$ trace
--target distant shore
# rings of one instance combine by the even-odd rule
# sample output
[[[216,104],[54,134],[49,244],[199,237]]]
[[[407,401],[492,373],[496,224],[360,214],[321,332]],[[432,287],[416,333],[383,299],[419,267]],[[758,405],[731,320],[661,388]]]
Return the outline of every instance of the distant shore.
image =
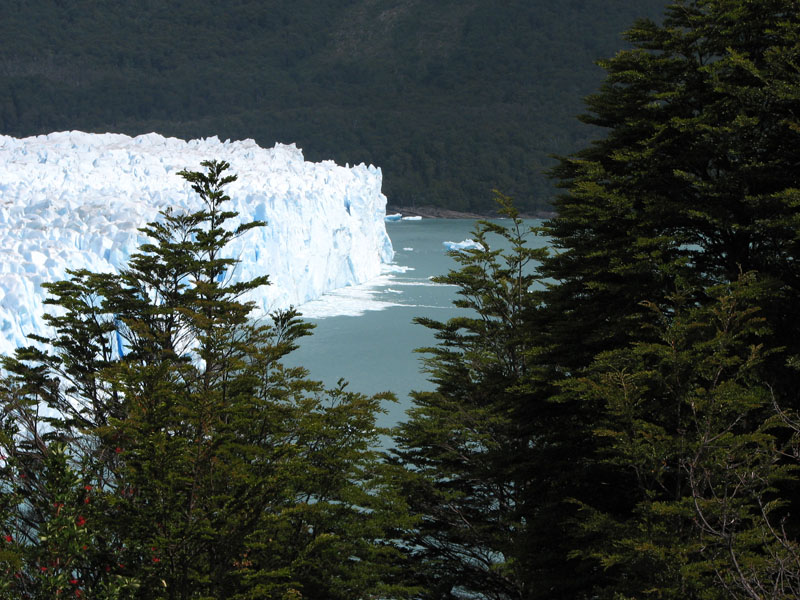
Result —
[[[484,214],[472,212],[457,211],[439,207],[431,206],[400,206],[388,205],[386,211],[387,215],[398,213],[405,217],[410,216],[420,216],[426,218],[467,219],[490,219],[499,217],[497,213],[491,214]],[[544,211],[532,214],[520,214],[520,217],[526,219],[548,219],[553,217],[556,213],[549,211]]]

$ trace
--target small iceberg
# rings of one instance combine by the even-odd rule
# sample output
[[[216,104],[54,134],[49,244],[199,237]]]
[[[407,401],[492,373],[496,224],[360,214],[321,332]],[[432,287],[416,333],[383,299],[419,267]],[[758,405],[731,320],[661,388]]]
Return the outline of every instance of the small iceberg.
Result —
[[[444,241],[443,245],[447,250],[452,251],[479,250],[484,250],[484,247],[479,243],[471,239],[467,239],[460,242]]]
[[[409,216],[405,217],[401,217],[403,221],[418,221],[422,220],[423,216]]]
[[[399,213],[394,213],[396,214],[387,214],[384,218],[385,221],[393,222],[396,221],[400,221],[402,217],[403,216]]]

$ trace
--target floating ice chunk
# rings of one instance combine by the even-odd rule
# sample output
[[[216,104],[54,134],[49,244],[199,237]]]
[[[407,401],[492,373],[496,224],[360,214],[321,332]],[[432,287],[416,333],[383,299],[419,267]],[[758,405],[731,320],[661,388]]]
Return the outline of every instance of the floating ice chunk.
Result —
[[[395,213],[393,214],[387,215],[384,217],[385,221],[389,221],[392,222],[401,220],[402,216],[401,213]]]
[[[417,221],[422,220],[422,216],[408,216],[406,217],[402,217],[402,220],[405,221]]]
[[[444,241],[443,245],[447,250],[452,251],[477,250],[484,250],[484,247],[479,243],[471,239],[467,239],[460,242]]]

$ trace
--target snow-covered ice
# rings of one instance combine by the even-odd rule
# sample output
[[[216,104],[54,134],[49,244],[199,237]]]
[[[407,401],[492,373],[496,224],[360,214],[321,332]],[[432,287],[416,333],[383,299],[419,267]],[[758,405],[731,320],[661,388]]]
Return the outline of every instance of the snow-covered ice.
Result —
[[[260,148],[253,140],[222,142],[216,138],[187,141],[150,134],[132,138],[124,135],[63,132],[23,139],[0,136],[0,353],[7,354],[26,342],[27,333],[47,334],[42,319],[45,295],[40,284],[65,278],[67,269],[87,269],[97,272],[112,272],[122,268],[145,239],[137,229],[158,217],[159,209],[195,211],[202,203],[178,172],[183,169],[202,170],[201,160],[227,160],[239,180],[225,188],[233,200],[227,207],[239,213],[237,224],[265,219],[267,226],[253,229],[229,245],[227,254],[240,259],[234,281],[268,274],[272,283],[251,297],[261,314],[275,309],[302,305],[330,291],[366,282],[379,276],[394,254],[385,227],[386,198],[381,192],[381,169],[371,166],[339,167],[331,161],[307,163],[298,147],[279,144],[270,149]]]

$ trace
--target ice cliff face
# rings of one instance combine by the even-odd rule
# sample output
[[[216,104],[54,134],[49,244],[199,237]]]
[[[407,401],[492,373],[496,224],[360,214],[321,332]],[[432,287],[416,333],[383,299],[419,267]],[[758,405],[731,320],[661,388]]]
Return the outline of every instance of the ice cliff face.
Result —
[[[32,138],[18,139],[0,135],[0,353],[7,354],[26,342],[28,333],[46,334],[42,318],[45,311],[42,283],[66,278],[66,270],[84,268],[97,272],[113,272],[125,266],[130,256],[145,239],[136,229],[157,218],[160,209],[195,211],[203,204],[185,181],[175,173],[183,169],[200,170],[202,160],[227,160],[239,180],[225,188],[232,199],[227,208],[238,212],[240,221],[267,220],[268,226],[253,229],[227,247],[227,255],[241,259],[233,280],[268,274],[272,283],[252,297],[260,313],[305,303],[331,290],[364,282],[381,274],[381,265],[391,260],[393,252],[384,224],[386,198],[381,192],[382,172],[373,166],[340,167],[330,161],[309,164],[294,145],[262,149],[254,141],[222,142],[215,138],[187,142],[154,134],[132,138],[124,135],[65,132]]]

